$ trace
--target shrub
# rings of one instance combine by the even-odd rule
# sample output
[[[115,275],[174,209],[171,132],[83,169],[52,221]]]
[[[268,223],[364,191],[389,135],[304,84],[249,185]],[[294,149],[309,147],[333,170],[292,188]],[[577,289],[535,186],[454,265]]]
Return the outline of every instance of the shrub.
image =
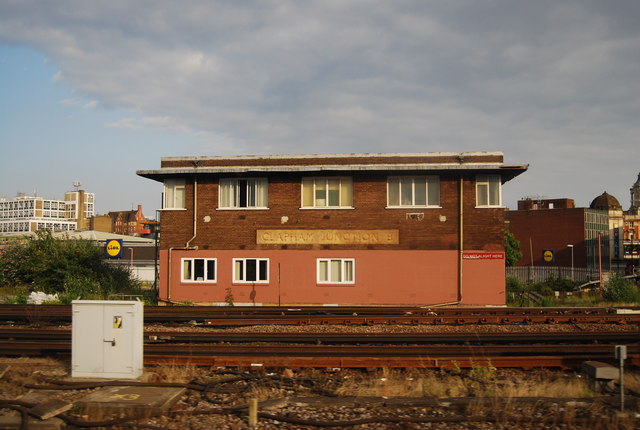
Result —
[[[532,284],[530,286],[531,290],[547,295],[552,295],[554,291],[562,291],[567,292],[575,290],[576,283],[570,279],[558,277],[558,278],[551,277],[543,282]]]
[[[609,277],[609,279],[604,283],[603,294],[605,300],[612,302],[636,303],[640,302],[640,293],[635,285],[629,280],[624,278],[621,274],[615,273]]]
[[[510,292],[517,292],[522,291],[524,290],[524,286],[522,282],[519,278],[511,276],[506,277],[506,290]]]
[[[546,280],[544,284],[551,288],[551,290],[556,291],[562,291],[567,292],[572,291],[576,288],[576,283],[570,279],[558,277],[553,279],[553,277]]]

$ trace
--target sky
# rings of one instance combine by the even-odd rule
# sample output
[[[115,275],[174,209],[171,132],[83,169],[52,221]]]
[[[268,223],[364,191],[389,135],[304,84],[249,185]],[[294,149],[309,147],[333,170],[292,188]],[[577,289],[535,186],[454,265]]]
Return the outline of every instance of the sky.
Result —
[[[82,189],[96,194],[96,213],[132,209],[141,203],[145,215],[153,219],[161,204],[162,184],[135,175],[136,170],[159,169],[161,157],[279,154],[502,151],[507,164],[529,164],[528,171],[503,186],[503,205],[515,209],[520,198],[571,198],[582,208],[605,191],[617,197],[625,210],[630,206],[629,190],[640,172],[640,2],[636,0],[307,0],[195,0],[191,1],[133,0],[58,1],[0,0],[0,198],[12,199],[19,192],[60,200],[80,180]]]

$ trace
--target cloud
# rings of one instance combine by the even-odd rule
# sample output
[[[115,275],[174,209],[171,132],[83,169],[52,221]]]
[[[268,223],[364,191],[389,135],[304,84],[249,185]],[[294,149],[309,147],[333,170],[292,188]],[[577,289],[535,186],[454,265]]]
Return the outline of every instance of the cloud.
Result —
[[[125,129],[153,128],[188,133],[198,138],[198,147],[188,148],[205,154],[319,152],[350,152],[503,150],[511,162],[532,163],[531,171],[519,179],[522,192],[544,187],[567,195],[586,180],[579,174],[605,162],[631,169],[627,156],[640,137],[639,25],[640,1],[552,1],[520,2],[493,0],[484,2],[362,1],[325,0],[302,2],[287,0],[233,2],[217,1],[95,2],[73,1],[44,3],[24,0],[0,5],[0,41],[35,45],[60,71],[53,80],[62,79],[77,92],[102,107],[137,113],[106,126]],[[559,170],[568,168],[575,172],[559,187]],[[620,178],[614,173],[596,179],[605,182]]]
[[[94,100],[83,105],[83,108],[86,109],[93,109],[98,106],[98,102]]]
[[[76,99],[70,98],[65,98],[67,99],[63,99],[58,102],[60,105],[68,107],[76,106],[80,104],[80,101]]]
[[[141,126],[137,124],[137,119],[133,118],[124,118],[112,123],[105,124],[105,126],[110,128],[131,129],[139,129],[142,127]]]

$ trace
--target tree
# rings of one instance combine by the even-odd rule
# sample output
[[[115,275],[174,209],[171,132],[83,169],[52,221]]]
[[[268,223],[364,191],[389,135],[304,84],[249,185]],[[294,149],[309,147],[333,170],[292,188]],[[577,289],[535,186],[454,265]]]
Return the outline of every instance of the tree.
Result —
[[[517,262],[523,255],[521,251],[520,243],[515,237],[512,233],[507,231],[505,234],[504,245],[505,249],[506,261],[506,267],[514,266]]]
[[[108,264],[101,248],[92,241],[83,239],[57,239],[48,231],[38,231],[34,239],[12,242],[0,255],[0,286],[20,286],[29,291],[42,291],[49,294],[58,294],[62,301],[68,301],[79,298],[106,298],[109,294],[117,292],[126,292],[139,288],[139,281],[131,277],[130,272],[125,268]]]

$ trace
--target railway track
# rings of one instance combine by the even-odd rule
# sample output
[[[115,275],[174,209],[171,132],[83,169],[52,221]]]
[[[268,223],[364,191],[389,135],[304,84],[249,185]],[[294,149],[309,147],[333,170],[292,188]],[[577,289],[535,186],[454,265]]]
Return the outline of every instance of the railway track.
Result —
[[[144,310],[144,323],[171,323],[192,322],[213,326],[238,326],[276,324],[281,325],[319,325],[434,324],[478,324],[597,323],[640,324],[640,308],[585,307],[579,308],[512,308],[404,307],[312,307],[236,306],[232,307],[210,306],[146,306]],[[5,321],[32,323],[43,322],[71,322],[72,310],[71,305],[0,305],[0,322]]]
[[[428,308],[406,307],[313,307],[290,308],[280,307],[163,307],[147,306],[144,310],[145,328],[158,323],[166,326],[145,331],[144,364],[177,363],[218,366],[374,367],[472,367],[480,361],[498,367],[576,367],[588,359],[614,363],[614,345],[623,344],[628,346],[628,365],[640,366],[640,313],[637,308]],[[51,324],[70,324],[72,317],[72,307],[61,305],[0,305],[0,356],[33,356],[50,355],[68,358],[71,354],[71,328],[50,328]],[[380,329],[337,333],[324,330],[297,332],[292,326],[334,325],[367,326],[431,325],[443,328],[430,333],[397,333],[389,329],[385,332]],[[481,333],[475,328],[464,333],[446,333],[445,326],[467,326],[471,325],[496,324],[509,327],[508,332]],[[607,325],[608,330],[580,331],[559,331],[548,330],[548,324],[567,324],[578,326],[582,323]],[[215,327],[255,326],[251,332],[223,331]],[[274,324],[288,326],[284,333],[265,329]],[[625,325],[624,329],[615,330],[616,325]]]
[[[343,333],[309,332],[302,333],[290,332],[279,333],[269,332],[212,332],[168,331],[154,330],[144,332],[144,344],[215,343],[257,343],[262,342],[323,345],[330,344],[376,345],[387,344],[446,344],[451,345],[520,344],[583,344],[588,343],[601,344],[640,343],[640,331],[598,331],[538,332],[474,333]],[[4,341],[71,342],[72,334],[70,329],[55,329],[21,328],[0,328],[0,342]],[[9,351],[0,349],[0,353]]]
[[[583,361],[594,360],[614,363],[614,344],[625,344],[628,348],[628,365],[640,366],[639,331],[608,331],[545,333],[540,332],[403,334],[395,333],[279,333],[257,332],[248,333],[218,332],[190,332],[186,331],[145,331],[144,364],[162,364],[167,363],[215,366],[336,367],[470,367],[489,364],[496,367],[555,367],[564,368],[579,367]],[[0,329],[0,356],[55,356],[67,358],[71,355],[71,329],[45,329],[12,327]]]

